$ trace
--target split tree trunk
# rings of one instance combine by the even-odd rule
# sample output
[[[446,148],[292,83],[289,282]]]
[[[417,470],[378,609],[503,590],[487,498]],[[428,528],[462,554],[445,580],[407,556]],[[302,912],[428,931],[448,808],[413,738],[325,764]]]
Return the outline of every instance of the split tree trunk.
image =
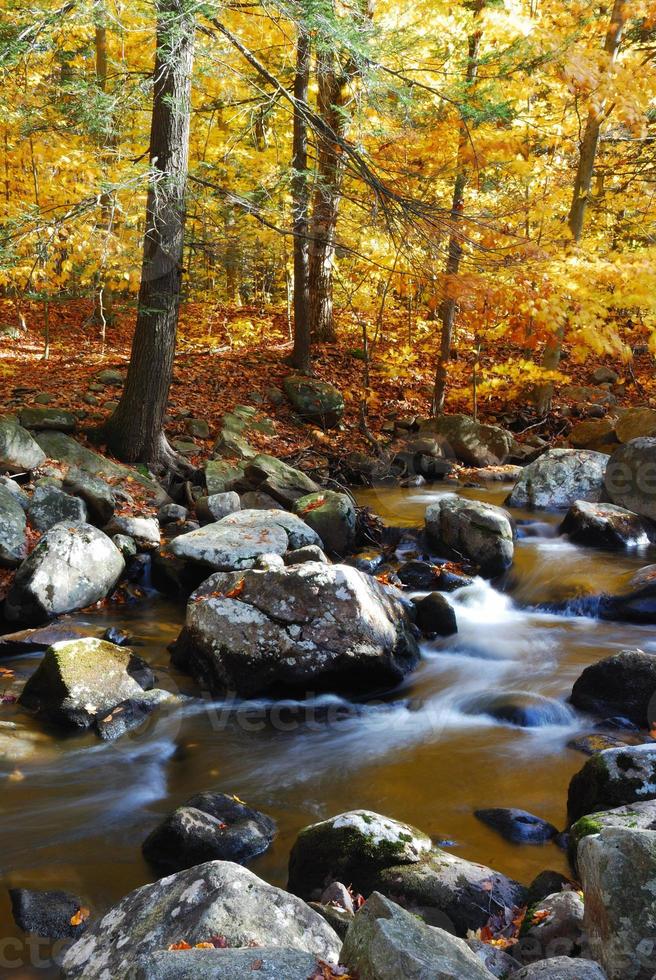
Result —
[[[156,469],[166,468],[175,458],[164,436],[163,426],[172,374],[180,299],[190,116],[190,97],[195,25],[191,0],[157,0],[158,22],[150,143],[150,182],[147,201],[142,270],[137,319],[125,388],[118,406],[103,432],[109,448],[125,461],[141,461]]]
[[[294,343],[291,361],[293,366],[302,373],[307,374],[310,370],[311,338],[309,312],[309,278],[308,223],[309,193],[307,175],[308,151],[307,122],[298,104],[307,104],[308,99],[311,53],[310,38],[301,24],[298,31],[296,71],[294,82],[294,95],[296,102],[293,121],[292,196],[293,220],[293,237],[294,292],[293,297],[294,319]]]

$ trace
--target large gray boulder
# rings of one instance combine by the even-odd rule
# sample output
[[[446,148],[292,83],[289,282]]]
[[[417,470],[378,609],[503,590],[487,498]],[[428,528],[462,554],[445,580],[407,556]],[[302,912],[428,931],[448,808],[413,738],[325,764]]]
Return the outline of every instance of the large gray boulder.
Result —
[[[554,956],[525,966],[509,975],[506,980],[610,980],[599,964],[592,960],[565,956]]]
[[[130,975],[130,980],[307,980],[311,977],[322,977],[322,966],[315,955],[300,950],[258,946],[251,948],[211,948],[162,950],[138,956],[134,970]]]
[[[357,511],[351,497],[346,494],[328,490],[298,498],[293,507],[294,513],[303,519],[317,534],[329,552],[342,556],[349,551],[355,541]]]
[[[257,960],[257,947],[277,947],[308,952],[328,962],[337,962],[341,946],[339,938],[322,917],[297,898],[264,882],[245,868],[229,862],[213,861],[178,873],[133,891],[90,927],[84,937],[66,952],[62,965],[63,977],[84,980],[127,980],[138,959],[165,950],[182,939],[191,946],[212,941],[212,937],[222,937],[228,947],[252,947],[249,951]]]
[[[103,529],[106,534],[111,537],[121,535],[132,538],[138,547],[143,550],[151,550],[160,547],[160,530],[159,523],[156,517],[114,515],[110,521]]]
[[[423,424],[422,432],[434,432],[445,440],[452,456],[471,466],[478,467],[503,464],[511,453],[515,442],[513,435],[508,431],[496,426],[483,424],[464,414],[442,415]]]
[[[21,564],[5,603],[5,616],[10,621],[33,621],[37,623],[57,615],[83,608],[104,598],[113,590],[125,567],[124,559],[110,539],[100,531],[86,523],[58,524],[45,533],[30,555]]]
[[[28,431],[12,419],[0,418],[0,473],[19,473],[31,471],[41,465],[46,460],[46,455]]]
[[[656,744],[647,744],[606,750],[589,758],[582,768],[571,778],[568,794],[568,814],[570,823],[576,822],[583,816],[625,805],[656,798]]]
[[[503,509],[478,501],[472,501],[453,494],[445,494],[428,507],[425,516],[426,533],[430,542],[437,546],[444,546],[457,556],[465,557],[478,565],[482,575],[492,577],[501,574],[512,564],[514,549],[514,525],[509,515]]]
[[[54,430],[64,432],[71,432],[75,429],[77,420],[73,413],[56,407],[28,407],[21,410],[19,414],[19,422],[25,429],[42,430]]]
[[[561,533],[568,535],[573,542],[586,546],[613,549],[621,549],[648,545],[656,535],[656,529],[638,515],[614,504],[576,501],[569,509],[559,529]]]
[[[569,840],[568,849],[571,862],[576,868],[578,847],[581,841],[587,836],[600,833],[603,829],[618,827],[656,831],[656,800],[645,800],[603,811],[599,811],[582,817],[569,828],[568,834]]]
[[[91,522],[101,527],[107,524],[112,517],[116,506],[116,497],[110,485],[102,479],[72,465],[68,470],[63,483],[63,489],[69,493],[83,500],[87,507]]]
[[[611,457],[606,471],[604,484],[607,497],[615,504],[650,520],[656,520],[656,438],[643,437],[634,439],[617,449]]]
[[[266,454],[259,454],[248,462],[245,469],[245,477],[253,488],[267,493],[286,507],[290,508],[297,499],[310,493],[318,492],[321,488],[317,483],[300,470],[290,466],[282,461]]]
[[[656,831],[609,827],[596,835],[588,836],[579,844],[578,861],[585,898],[584,924],[591,954],[601,964],[610,980],[652,980],[656,970]]]
[[[20,704],[44,720],[74,729],[89,728],[97,718],[132,696],[142,694],[145,689],[153,686],[154,677],[148,665],[128,648],[90,637],[75,640],[58,642],[49,647],[36,671],[28,680],[19,699]]]
[[[627,718],[643,728],[650,728],[656,720],[656,655],[638,650],[624,650],[610,657],[605,658],[587,667],[574,684],[570,700],[575,707],[608,717],[619,715]]]
[[[4,486],[0,485],[0,567],[12,568],[18,566],[25,557],[27,552],[26,527],[26,518],[24,510],[15,495]]]
[[[54,486],[43,485],[36,488],[30,502],[28,509],[28,516],[32,527],[41,532],[47,531],[55,525],[64,522],[77,523],[87,521],[87,508],[82,500],[68,494]]]
[[[176,537],[168,546],[168,551],[174,555],[206,566],[217,571],[251,569],[259,557],[265,554],[283,555],[287,551],[310,545],[322,545],[321,539],[300,517],[278,510],[241,510],[224,517],[219,521]]]
[[[233,692],[245,698],[265,693],[286,693],[290,691],[345,690],[371,691],[397,684],[418,662],[418,649],[411,625],[398,594],[349,566],[310,562],[289,567],[282,566],[213,575],[190,597],[184,628],[174,648],[174,664],[191,673],[213,693]]]
[[[604,476],[608,462],[608,455],[590,450],[551,449],[526,466],[506,501],[507,506],[521,508],[546,509],[560,509],[569,507],[578,500],[599,501],[603,488]]]
[[[584,901],[578,891],[570,890],[562,890],[542,898],[533,908],[529,908],[522,924],[518,953],[522,962],[526,963],[555,956],[564,956],[577,957],[584,951],[586,946],[583,923],[584,913]]]
[[[356,915],[348,930],[340,958],[351,974],[362,980],[399,980],[404,977],[417,980],[492,980],[493,976],[463,940],[457,938],[444,929],[428,926],[400,906],[375,891]]]

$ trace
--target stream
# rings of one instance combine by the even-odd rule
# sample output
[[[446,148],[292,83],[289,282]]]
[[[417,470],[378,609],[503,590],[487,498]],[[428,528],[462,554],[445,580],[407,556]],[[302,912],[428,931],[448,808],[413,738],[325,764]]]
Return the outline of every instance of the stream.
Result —
[[[140,844],[161,817],[201,789],[232,793],[276,818],[280,831],[270,851],[249,865],[257,875],[284,887],[287,859],[297,831],[308,823],[361,806],[414,824],[464,857],[483,863],[527,883],[545,867],[567,872],[566,855],[553,843],[537,846],[509,844],[473,816],[475,808],[516,805],[563,827],[568,782],[587,757],[566,746],[575,735],[592,731],[595,723],[565,704],[573,683],[584,667],[627,646],[656,651],[653,628],[538,612],[533,606],[589,592],[614,591],[628,574],[655,559],[644,551],[613,554],[581,548],[554,534],[560,515],[513,512],[523,526],[513,566],[499,590],[481,579],[448,596],[455,608],[460,631],[453,638],[422,644],[423,659],[415,673],[381,702],[357,704],[326,694],[305,703],[201,701],[193,681],[171,669],[166,646],[178,635],[185,608],[158,597],[77,617],[97,634],[107,624],[125,628],[135,640],[135,651],[153,665],[162,687],[196,696],[182,708],[155,713],[143,728],[113,743],[101,743],[93,734],[67,737],[43,734],[36,754],[24,763],[0,765],[0,850],[4,883],[0,903],[0,977],[30,978],[58,975],[38,962],[11,918],[6,888],[14,886],[72,890],[99,912],[153,876],[141,856]],[[421,526],[426,506],[453,487],[437,484],[431,488],[359,490],[356,498],[395,525]],[[539,726],[528,729],[497,722],[483,712],[485,700],[505,692],[520,692],[557,700],[544,709]],[[499,483],[458,492],[501,505],[509,487]],[[21,682],[35,670],[40,654],[3,659]],[[17,705],[0,705],[0,721],[25,719]]]

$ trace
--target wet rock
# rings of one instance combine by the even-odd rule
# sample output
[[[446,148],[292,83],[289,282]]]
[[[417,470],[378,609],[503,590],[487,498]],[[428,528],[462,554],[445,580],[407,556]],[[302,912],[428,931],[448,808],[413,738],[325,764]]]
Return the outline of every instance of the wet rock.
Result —
[[[336,905],[349,912],[354,913],[355,909],[353,898],[347,887],[340,882],[334,881],[323,891],[320,897],[321,904],[329,904]]]
[[[85,522],[87,518],[87,508],[82,500],[70,495],[55,487],[47,486],[38,486],[35,490],[28,509],[28,516],[31,526],[41,532],[47,531],[55,525],[64,522]]]
[[[55,526],[45,533],[30,555],[21,564],[5,603],[5,616],[10,621],[40,622],[54,616],[83,608],[104,598],[113,590],[125,566],[124,558],[107,536],[89,524],[78,523]]]
[[[101,638],[118,646],[128,646],[131,638],[129,633],[119,627],[109,626],[103,633]]]
[[[129,536],[134,540],[138,548],[144,550],[159,548],[160,544],[160,530],[158,520],[154,517],[124,516],[115,515],[103,530],[110,536],[118,534]]]
[[[290,566],[310,562],[318,562],[330,564],[328,557],[318,545],[309,545],[287,552],[284,556],[284,564]]]
[[[16,764],[26,762],[40,750],[47,749],[49,740],[47,736],[42,733],[31,730],[13,722],[0,721],[0,763],[8,764],[13,768]]]
[[[650,728],[656,719],[656,656],[637,650],[626,650],[588,666],[574,684],[571,696],[571,704],[582,710],[604,715],[622,715],[643,728]]]
[[[0,567],[11,568],[18,566],[27,554],[26,519],[25,512],[13,493],[0,484]]]
[[[339,555],[345,555],[354,544],[356,529],[356,509],[352,500],[348,495],[328,490],[300,497],[294,504],[293,511],[307,523],[317,534],[329,552]]]
[[[604,476],[609,461],[605,454],[589,450],[551,449],[526,467],[506,501],[507,506],[520,508],[557,509],[568,507],[578,500],[598,501],[602,492]]]
[[[96,731],[100,738],[105,741],[113,741],[132,731],[139,729],[154,712],[163,705],[176,703],[178,699],[168,691],[157,689],[153,689],[139,694],[119,703],[108,712],[97,716],[95,725]]]
[[[45,462],[46,456],[29,432],[15,421],[7,418],[0,418],[0,473],[19,473],[28,472],[36,468]]]
[[[511,433],[497,426],[480,424],[467,415],[445,415],[429,420],[421,426],[422,433],[433,432],[445,439],[453,455],[466,464],[477,467],[501,464],[505,463],[512,450],[515,440]]]
[[[260,980],[308,980],[309,976],[321,976],[321,964],[313,954],[297,950],[271,946],[266,948],[258,947],[235,949],[220,949],[160,950],[137,958],[134,973],[130,972],[130,980],[245,980],[249,978]]]
[[[615,504],[650,520],[656,520],[656,496],[654,489],[656,474],[656,438],[638,438],[630,441],[615,451],[611,457],[606,471],[604,484],[607,497]]]
[[[308,494],[315,493],[321,489],[316,482],[301,471],[267,454],[259,454],[246,465],[245,476],[255,489],[267,493],[284,506],[291,508],[296,500]]]
[[[579,844],[587,836],[600,833],[603,829],[619,827],[623,828],[656,831],[656,800],[644,800],[607,810],[598,811],[582,817],[571,826],[569,832],[569,855],[573,866],[577,867],[577,857]]]
[[[416,625],[425,636],[449,636],[455,634],[458,630],[455,611],[444,595],[438,592],[432,592],[420,600],[416,600],[414,604],[416,614],[415,619]]]
[[[143,855],[162,875],[178,871],[213,860],[222,860],[245,864],[269,848],[277,829],[273,819],[225,794],[217,793],[200,793],[170,814],[147,837],[142,846]]]
[[[174,555],[202,564],[212,569],[225,571],[251,568],[260,555],[272,553],[281,555],[288,551],[311,544],[321,546],[322,542],[316,533],[297,516],[276,510],[270,511],[246,510],[230,514],[218,522],[177,537],[167,545],[167,550]]]
[[[62,891],[45,891],[22,888],[10,888],[9,893],[13,918],[21,930],[28,934],[54,940],[78,938],[85,932],[88,923],[85,919],[78,925],[72,925],[71,920],[83,906],[83,902],[72,894]]]
[[[477,939],[467,939],[466,944],[472,950],[491,975],[499,980],[506,980],[518,967],[518,961],[508,953],[501,949]]]
[[[418,651],[412,628],[398,594],[349,566],[310,562],[274,570],[251,569],[241,573],[212,575],[190,598],[184,628],[174,648],[174,664],[191,673],[213,693],[232,691],[245,698],[268,692],[343,690],[372,691],[398,683],[417,663]]]
[[[564,956],[557,956],[541,960],[523,967],[510,975],[507,980],[609,980],[598,963],[591,960]],[[619,976],[616,980],[620,980]]]
[[[251,509],[262,510],[279,509],[284,510],[285,508],[271,496],[265,492],[255,491],[249,491],[241,495],[240,501],[242,509]]]
[[[656,435],[656,410],[648,408],[637,408],[624,411],[615,426],[616,437],[620,443],[627,443],[637,438],[650,437]]]
[[[48,408],[23,408],[19,414],[19,422],[25,429],[42,430],[54,430],[64,432],[73,432],[76,426],[76,418],[74,414],[66,410],[50,407]]]
[[[58,642],[49,647],[36,671],[28,680],[19,699],[19,704],[46,721],[70,728],[81,729],[90,727],[97,718],[132,696],[138,696],[154,684],[154,677],[148,665],[128,648],[118,646],[95,638],[88,637],[82,639]]]
[[[55,643],[65,640],[73,640],[89,636],[89,629],[74,622],[63,619],[41,627],[23,630],[0,636],[0,657],[19,654],[43,651]]]
[[[237,511],[241,510],[241,503],[239,495],[234,491],[229,491],[222,493],[212,494],[208,496],[198,498],[195,503],[195,509],[199,519],[203,523],[210,523],[219,521],[228,515]]]
[[[583,929],[584,903],[578,891],[567,890],[558,892],[543,898],[533,907],[529,907],[522,926],[519,947],[519,955],[524,963],[556,956],[578,957],[584,950],[585,940]]]
[[[347,933],[340,958],[352,973],[361,980],[398,980],[402,977],[421,980],[490,980],[492,975],[466,943],[440,928],[429,927],[398,905],[378,893],[373,893],[357,914]]]
[[[353,810],[309,826],[300,831],[290,854],[288,888],[296,894],[307,899],[320,897],[330,883],[348,880],[357,888],[357,882],[367,879],[373,871],[382,867],[419,862],[429,854],[433,846],[429,836],[409,825],[367,810]]]
[[[573,823],[588,814],[656,798],[656,745],[649,744],[608,750],[590,758],[572,778],[568,793],[568,822]]]
[[[583,501],[576,501],[570,508],[559,529],[561,534],[567,534],[573,542],[586,546],[613,549],[623,549],[649,544],[655,533],[655,529],[638,515],[614,504],[594,503]]]
[[[491,577],[501,574],[512,564],[514,549],[514,526],[509,515],[500,508],[477,501],[471,501],[448,493],[427,508],[425,517],[427,538],[435,544],[445,546],[458,556],[463,556],[478,564],[483,575]]]
[[[285,393],[296,411],[301,418],[324,429],[335,427],[340,421],[344,412],[344,399],[340,391],[331,384],[317,379],[300,376],[290,376],[283,380],[283,388]]]
[[[610,748],[614,748],[621,747],[628,744],[626,738],[622,738],[601,732],[594,732],[575,737],[567,742],[567,747],[575,751],[581,752],[586,755],[592,756]]]
[[[558,832],[557,828],[548,822],[526,811],[515,808],[489,808],[476,810],[474,814],[479,820],[498,832],[501,836],[513,843],[524,844],[539,844],[544,843],[554,838]]]
[[[184,939],[191,946],[221,936],[228,947],[264,947],[274,946],[308,952],[329,962],[337,961],[342,944],[336,934],[319,915],[297,898],[264,882],[246,869],[234,863],[213,861],[178,873],[133,891],[90,927],[85,936],[68,950],[63,961],[62,971],[65,978],[83,978],[87,980],[127,980],[137,957],[146,957]],[[247,951],[256,960],[258,949],[252,948]]]
[[[580,449],[597,449],[601,446],[607,446],[617,445],[618,441],[615,434],[613,421],[604,418],[602,419],[587,419],[576,424],[572,429],[569,435],[569,440],[573,447]]]
[[[159,508],[157,516],[160,525],[166,525],[186,521],[189,515],[187,508],[179,504],[172,503],[168,503]]]
[[[510,691],[497,694],[486,694],[473,698],[463,709],[469,714],[485,714],[501,722],[520,727],[532,728],[553,725],[566,725],[572,721],[572,712],[562,703],[553,699],[527,692],[517,692]]]
[[[531,883],[528,888],[526,898],[526,904],[530,908],[548,896],[559,893],[565,889],[569,890],[577,887],[573,882],[560,872],[550,870],[546,870],[539,873]]]
[[[63,487],[65,491],[83,500],[87,507],[91,522],[102,527],[106,525],[113,516],[116,505],[116,498],[113,490],[104,480],[75,467],[70,467],[64,479]]]
[[[585,898],[584,924],[591,953],[605,970],[611,980],[651,980],[656,968],[656,898],[654,886],[656,879],[656,833],[652,831],[609,828],[596,835],[586,837],[579,846],[578,858]]]
[[[238,464],[232,464],[225,460],[208,460],[205,464],[205,478],[207,490],[209,495],[231,491],[244,478],[244,469],[242,465]]]
[[[473,580],[465,575],[460,575],[440,565],[414,559],[401,564],[397,573],[399,579],[406,587],[414,590],[450,592],[465,586],[472,584]]]
[[[351,564],[360,571],[374,576],[384,563],[385,557],[380,551],[374,548],[364,549],[347,559],[347,563]]]
[[[126,562],[129,561],[137,556],[138,550],[136,542],[130,537],[124,534],[114,534],[111,539],[113,543],[120,552]]]

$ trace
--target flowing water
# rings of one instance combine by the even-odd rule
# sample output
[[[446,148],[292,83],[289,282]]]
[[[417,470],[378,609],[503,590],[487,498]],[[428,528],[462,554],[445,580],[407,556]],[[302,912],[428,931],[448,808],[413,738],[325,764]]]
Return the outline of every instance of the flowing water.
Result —
[[[565,855],[555,844],[519,846],[508,843],[472,816],[476,807],[520,806],[563,827],[568,780],[586,758],[566,745],[576,734],[590,731],[595,724],[565,704],[574,681],[586,665],[630,645],[656,651],[656,636],[651,628],[541,612],[535,605],[620,587],[626,576],[653,559],[645,550],[613,555],[573,546],[555,534],[558,515],[514,514],[524,524],[512,571],[496,588],[481,579],[449,596],[456,610],[460,632],[451,639],[423,644],[420,668],[399,688],[380,702],[355,704],[325,694],[304,703],[226,702],[199,699],[193,681],[171,670],[166,647],[180,630],[184,609],[157,597],[78,618],[96,634],[105,625],[124,626],[140,645],[134,648],[154,666],[161,686],[196,696],[181,709],[155,714],[145,728],[108,745],[89,735],[61,738],[29,722],[16,705],[0,705],[0,720],[30,725],[39,738],[35,756],[14,766],[0,763],[0,849],[4,886],[70,889],[101,911],[133,888],[154,879],[139,851],[142,840],[163,815],[197,791],[212,789],[234,794],[275,817],[280,830],[271,850],[249,867],[274,884],[285,885],[288,853],[300,826],[345,810],[363,806],[413,823],[466,858],[479,861],[526,882],[545,868],[567,871]],[[42,949],[27,948],[11,917],[5,888],[0,895],[0,977],[30,978],[55,976]],[[395,525],[421,526],[425,509],[444,489],[362,491],[357,497]],[[494,721],[484,710],[490,699],[508,692],[535,700],[537,727],[520,728]],[[15,671],[16,687],[34,671],[40,655],[26,655],[1,662]],[[501,504],[509,488],[496,484],[480,489],[462,488],[465,495]]]

